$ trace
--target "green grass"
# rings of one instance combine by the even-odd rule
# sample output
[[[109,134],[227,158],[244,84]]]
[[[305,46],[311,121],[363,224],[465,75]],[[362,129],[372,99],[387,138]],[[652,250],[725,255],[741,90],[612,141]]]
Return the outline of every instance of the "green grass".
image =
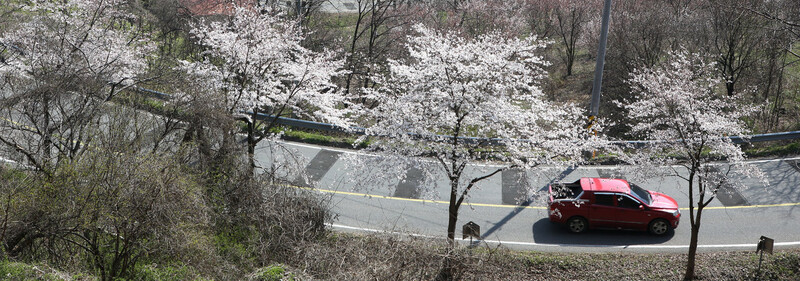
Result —
[[[22,280],[68,280],[67,275],[62,276],[47,266],[35,265],[17,262],[3,261],[0,264],[0,280],[7,280],[11,281]]]
[[[282,138],[286,140],[294,141],[325,146],[360,149],[366,148],[371,144],[371,140],[369,138],[364,141],[356,143],[357,137],[349,134],[341,133],[324,132],[311,130],[298,129],[286,127],[280,127],[273,130],[274,133],[282,132],[283,134]]]
[[[299,139],[306,143],[321,144],[329,144],[335,141],[334,137],[317,133],[301,131],[289,130],[285,130],[284,135],[290,138]]]
[[[287,272],[287,271],[282,264],[274,264],[267,267],[260,269],[256,272],[255,280],[264,281],[294,281],[295,277],[294,274]]]
[[[113,97],[112,101],[138,109],[150,112],[155,114],[169,116],[176,116],[180,118],[184,116],[185,112],[179,108],[169,105],[164,101],[158,99],[146,97],[138,93],[130,92],[122,92]]]
[[[164,266],[160,266],[156,264],[150,264],[146,265],[137,265],[134,269],[133,277],[129,280],[144,281],[170,281],[193,280],[195,279],[191,268],[183,265],[169,266],[171,265]]]
[[[772,157],[781,156],[800,155],[800,141],[796,141],[786,144],[776,144],[759,147],[744,149],[747,156],[753,158],[756,157]]]
[[[248,245],[254,238],[257,234],[255,230],[250,228],[245,228],[234,226],[229,226],[225,227],[221,227],[219,232],[212,238],[219,254],[225,258],[226,260],[234,262],[236,264],[251,265],[256,263],[256,259]]]
[[[29,176],[22,170],[16,169],[12,166],[8,166],[0,165],[0,180],[4,181],[19,180],[23,180],[27,178]]]

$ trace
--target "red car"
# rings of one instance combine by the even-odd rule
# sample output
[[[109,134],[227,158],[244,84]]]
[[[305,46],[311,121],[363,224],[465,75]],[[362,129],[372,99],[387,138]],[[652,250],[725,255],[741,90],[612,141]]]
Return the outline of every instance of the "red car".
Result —
[[[581,233],[590,228],[602,228],[623,229],[646,230],[656,235],[663,235],[671,229],[677,228],[680,218],[680,213],[677,202],[672,198],[664,194],[643,189],[622,179],[582,178],[572,183],[554,183],[549,186],[549,204],[548,213],[550,221],[566,225],[568,230],[574,233]]]

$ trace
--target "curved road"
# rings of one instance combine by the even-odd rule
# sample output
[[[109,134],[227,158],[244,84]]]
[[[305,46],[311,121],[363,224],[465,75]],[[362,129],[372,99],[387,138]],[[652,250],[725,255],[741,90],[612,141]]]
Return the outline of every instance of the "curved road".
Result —
[[[684,182],[676,178],[662,178],[638,179],[636,173],[614,166],[584,167],[564,171],[551,168],[521,171],[513,170],[496,175],[483,182],[475,189],[460,210],[458,227],[471,220],[481,227],[482,242],[495,247],[499,245],[510,248],[549,251],[596,252],[605,251],[629,251],[644,252],[687,251],[689,242],[688,198]],[[333,211],[338,217],[331,227],[343,231],[388,232],[442,238],[446,236],[448,183],[443,174],[429,173],[423,167],[432,163],[383,158],[348,150],[323,148],[289,142],[265,143],[256,150],[261,167],[271,167],[289,180],[293,186],[304,187],[314,186],[319,191],[329,194]],[[775,239],[775,248],[800,247],[800,158],[753,161],[769,176],[770,184],[767,188],[752,179],[740,179],[748,185],[746,189],[722,191],[703,213],[699,250],[754,250],[761,235]],[[644,232],[599,230],[577,235],[571,234],[561,227],[548,222],[544,191],[552,178],[570,182],[585,176],[627,178],[645,188],[665,193],[678,201],[684,214],[679,227],[669,235],[657,237]],[[489,165],[468,166],[466,173],[476,175],[491,169]],[[296,177],[296,172],[286,167],[299,166],[305,176]],[[525,185],[535,187],[529,192]]]

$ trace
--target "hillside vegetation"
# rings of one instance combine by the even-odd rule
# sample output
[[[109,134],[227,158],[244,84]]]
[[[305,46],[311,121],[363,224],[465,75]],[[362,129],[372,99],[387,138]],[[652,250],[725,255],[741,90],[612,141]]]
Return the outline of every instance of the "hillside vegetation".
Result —
[[[0,232],[0,280],[423,280],[671,280],[682,278],[685,254],[574,254],[513,251],[500,247],[455,247],[443,241],[384,234],[357,235],[334,232],[325,226],[337,217],[330,212],[329,198],[308,190],[287,187],[290,180],[302,179],[304,165],[296,158],[257,162],[257,145],[276,151],[286,149],[268,140],[300,138],[346,146],[372,147],[377,141],[337,132],[335,139],[285,129],[275,122],[274,116],[295,117],[344,126],[370,126],[395,117],[420,117],[400,110],[379,118],[362,113],[379,111],[406,90],[421,93],[436,89],[443,104],[448,92],[477,85],[467,100],[483,100],[482,90],[502,94],[502,109],[576,105],[578,109],[588,107],[600,14],[598,1],[567,0],[461,1],[370,1],[353,14],[324,13],[318,9],[321,0],[302,1],[308,5],[298,11],[266,0],[264,6],[230,7],[230,1],[136,0],[4,0],[0,6]],[[605,136],[611,139],[637,139],[618,101],[633,98],[631,76],[635,70],[670,64],[670,54],[687,52],[714,64],[709,74],[723,81],[707,90],[757,110],[742,120],[753,134],[800,129],[800,4],[795,0],[761,0],[644,1],[614,1],[601,108]],[[478,53],[414,52],[413,46],[423,46],[445,37],[450,46],[470,41],[481,47],[502,41],[526,53],[496,50],[498,62],[515,61],[514,68],[488,64],[508,74],[473,81],[469,75],[447,81],[416,81],[405,66],[434,58]],[[766,257],[760,276],[756,276],[757,256],[752,252],[699,253],[697,277],[706,280],[796,280],[800,273],[800,251],[785,250]],[[504,137],[503,126],[520,121],[507,114],[505,123],[487,129],[476,122],[455,131],[467,137]],[[446,156],[468,155],[474,159],[504,159],[513,153],[475,145]],[[555,128],[555,118],[539,120],[535,111],[529,119],[544,131]],[[166,101],[148,98],[139,87],[172,94]],[[488,56],[454,62],[468,72]],[[796,143],[753,153],[797,152]],[[573,114],[559,121],[583,120],[583,112],[564,110]],[[489,80],[503,78],[516,83],[512,89]],[[427,134],[449,134],[443,126]],[[483,111],[487,119],[498,120],[489,109]],[[415,148],[416,157],[434,155]],[[527,156],[549,156],[539,150]],[[400,121],[392,128],[407,128]],[[572,122],[570,129],[585,126]],[[390,143],[382,151],[395,149]]]

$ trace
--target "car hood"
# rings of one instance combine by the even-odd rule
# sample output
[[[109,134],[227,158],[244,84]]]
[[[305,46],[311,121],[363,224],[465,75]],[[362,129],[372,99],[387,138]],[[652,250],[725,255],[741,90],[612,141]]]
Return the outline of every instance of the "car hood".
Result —
[[[668,209],[673,210],[678,209],[678,205],[676,201],[671,197],[659,192],[649,191],[651,195],[652,199],[650,206],[655,209]]]

